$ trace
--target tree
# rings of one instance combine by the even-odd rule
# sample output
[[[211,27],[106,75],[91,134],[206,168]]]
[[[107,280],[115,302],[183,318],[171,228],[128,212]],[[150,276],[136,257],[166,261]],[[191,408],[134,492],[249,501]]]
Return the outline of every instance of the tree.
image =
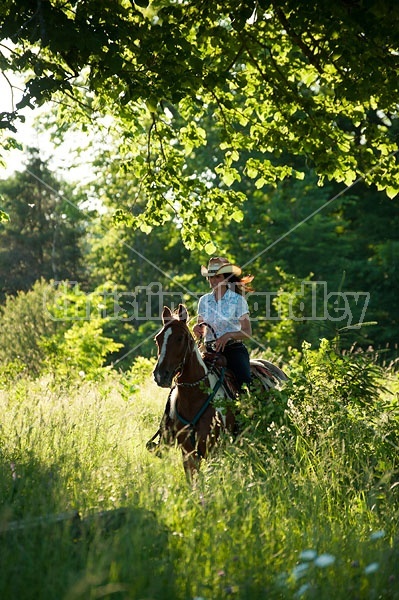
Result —
[[[256,277],[253,284],[256,293],[250,299],[251,313],[254,318],[260,317],[253,327],[256,338],[271,341],[282,352],[291,346],[300,348],[304,339],[315,344],[322,336],[330,339],[340,332],[348,348],[355,342],[365,348],[369,346],[379,349],[390,346],[384,355],[391,358],[397,355],[398,285],[395,269],[399,259],[399,245],[397,238],[399,223],[398,199],[391,200],[384,193],[360,183],[345,194],[340,195],[341,186],[329,183],[320,188],[314,173],[309,172],[303,180],[287,180],[274,189],[259,190],[249,196],[243,208],[243,222],[212,230],[215,242],[228,253],[239,260],[246,273],[251,272]],[[360,322],[374,324],[354,329],[346,329]],[[311,318],[313,301],[316,306],[317,319]],[[274,298],[276,306],[266,304]],[[280,311],[284,320],[280,323],[278,316]],[[304,301],[304,310],[299,309]]]
[[[87,217],[79,208],[79,202],[82,198],[76,196],[72,186],[58,181],[51,173],[45,163],[40,159],[36,150],[31,149],[25,170],[17,173],[8,179],[0,182],[0,191],[3,207],[9,213],[9,220],[0,224],[0,274],[1,282],[0,294],[3,298],[7,294],[14,294],[18,291],[27,291],[37,279],[43,278],[48,281],[52,279],[57,280],[67,279],[79,281],[84,277],[81,242],[85,229],[84,225]]]
[[[153,338],[161,326],[161,317],[164,304],[177,306],[181,302],[186,302],[193,317],[197,301],[196,292],[203,289],[195,281],[200,279],[199,270],[200,259],[197,252],[189,252],[182,243],[177,223],[172,222],[156,231],[156,236],[132,229],[130,219],[118,218],[121,211],[133,216],[143,209],[141,203],[131,199],[138,181],[128,172],[122,179],[114,172],[112,163],[107,163],[107,151],[99,160],[98,178],[90,191],[94,196],[102,198],[104,209],[97,219],[93,219],[88,229],[85,260],[90,274],[89,285],[97,288],[99,296],[104,287],[103,305],[108,302],[108,312],[112,317],[104,327],[106,335],[124,344],[118,356],[112,356],[113,361],[117,360],[118,368],[127,369],[139,352],[143,356],[157,353]]]
[[[4,0],[0,9],[3,69],[27,74],[24,97],[15,108],[0,115],[2,128],[15,129],[22,107],[34,107],[52,99],[59,103],[59,123],[75,123],[80,129],[99,128],[107,116],[108,137],[118,140],[117,162],[121,173],[132,170],[140,182],[140,193],[145,200],[145,210],[133,219],[133,225],[147,229],[167,222],[176,215],[181,221],[183,238],[190,249],[199,244],[213,252],[212,236],[204,226],[209,218],[238,219],[244,197],[234,185],[246,177],[256,190],[290,176],[302,177],[302,171],[296,167],[291,157],[301,155],[316,171],[320,179],[352,184],[359,177],[394,196],[399,189],[397,96],[399,56],[399,5],[391,0],[340,0],[333,3],[322,0],[306,3],[293,0],[231,0],[208,3],[197,0],[172,1],[82,0]],[[187,172],[186,160],[196,149],[207,145],[207,132],[199,123],[205,117],[212,119],[222,160],[202,172]],[[245,154],[245,164],[239,165],[240,154]]]

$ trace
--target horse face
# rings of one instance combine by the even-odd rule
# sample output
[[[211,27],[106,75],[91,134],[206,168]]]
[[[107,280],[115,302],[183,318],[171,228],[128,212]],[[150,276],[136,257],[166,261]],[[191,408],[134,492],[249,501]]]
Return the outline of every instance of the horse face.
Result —
[[[158,358],[157,363],[153,372],[154,378],[158,386],[166,388],[171,387],[174,376],[182,369],[187,349],[188,337],[184,322],[172,318],[166,324],[160,332],[155,338],[158,350]]]

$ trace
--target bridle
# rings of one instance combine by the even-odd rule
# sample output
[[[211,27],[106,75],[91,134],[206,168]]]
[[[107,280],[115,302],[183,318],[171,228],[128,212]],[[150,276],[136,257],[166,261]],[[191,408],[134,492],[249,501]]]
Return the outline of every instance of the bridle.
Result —
[[[201,384],[212,372],[217,360],[217,355],[215,352],[215,356],[212,361],[212,362],[207,369],[204,375],[199,379],[193,382],[179,382],[178,380],[184,368],[189,350],[190,350],[190,341],[193,341],[189,331],[187,330],[183,333],[185,333],[187,341],[187,346],[183,357],[181,361],[175,370],[174,380],[176,387],[195,387]],[[204,325],[210,328],[214,336],[215,340],[217,339],[215,331],[211,325],[205,322],[201,322],[200,325]],[[165,330],[174,323],[173,322],[166,324]],[[202,341],[201,337],[198,342],[198,346]]]

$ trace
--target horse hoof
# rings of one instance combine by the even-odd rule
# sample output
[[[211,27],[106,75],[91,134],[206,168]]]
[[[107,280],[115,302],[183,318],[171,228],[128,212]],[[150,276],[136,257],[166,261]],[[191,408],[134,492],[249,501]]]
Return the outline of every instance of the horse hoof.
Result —
[[[160,448],[160,442],[150,441],[146,443],[146,448],[147,450],[155,455],[160,458],[162,457],[162,452]]]
[[[156,442],[151,440],[146,443],[146,449],[151,452],[154,452],[159,446],[159,442]]]

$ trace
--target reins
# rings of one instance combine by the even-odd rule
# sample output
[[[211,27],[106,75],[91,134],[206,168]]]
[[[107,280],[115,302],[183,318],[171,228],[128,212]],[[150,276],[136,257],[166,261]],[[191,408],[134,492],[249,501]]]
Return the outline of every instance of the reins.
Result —
[[[178,380],[179,374],[175,379],[175,385],[179,387],[194,387],[198,385],[205,380],[208,376],[212,372],[217,360],[217,356],[216,354],[211,364],[205,373],[201,378],[194,382],[179,382]],[[181,370],[184,366],[189,348],[189,344],[188,342],[184,356],[177,370]],[[211,327],[211,328],[216,340],[216,336],[215,332],[211,326],[204,322],[199,325],[205,325]],[[202,338],[199,341],[200,344]]]
[[[220,375],[215,385],[207,399],[193,419],[190,421],[186,419],[178,413],[176,406],[175,411],[176,416],[181,423],[186,426],[190,427],[190,440],[192,444],[194,449],[195,449],[196,444],[195,427],[199,420],[205,412],[209,406],[223,383],[224,379],[225,371],[224,366],[221,370]],[[197,448],[197,452],[201,457],[201,454]]]
[[[175,409],[175,414],[177,419],[185,426],[189,427],[190,431],[190,440],[195,450],[196,444],[196,440],[195,427],[202,416],[210,405],[223,383],[225,374],[225,368],[223,367],[220,372],[219,377],[214,386],[211,392],[202,406],[192,420],[186,420],[178,411],[176,406]],[[215,358],[210,368],[207,368],[203,377],[196,381],[191,383],[178,382],[176,377],[175,384],[179,387],[193,387],[198,385],[210,375],[215,364],[217,357],[215,354]],[[190,344],[188,343],[186,352],[181,366],[184,367],[185,362],[188,350]],[[197,448],[197,453],[201,455],[198,449]],[[215,331],[213,331],[215,338],[216,339]]]
[[[212,362],[202,377],[194,382],[178,382],[178,375],[175,380],[175,385],[178,387],[196,387],[202,382],[207,379],[207,378],[212,372],[217,360],[217,355],[215,352],[215,356],[212,361]],[[180,364],[180,368],[184,366],[184,361]]]
[[[217,337],[215,329],[208,323],[204,321],[200,322],[202,323],[199,323],[200,326],[204,326],[208,327],[211,331],[216,341]]]
[[[186,426],[189,426],[190,430],[190,440],[194,449],[196,445],[195,426],[210,404],[223,383],[225,372],[225,368],[223,367],[212,391],[194,418],[190,421],[186,419],[178,413],[177,409],[175,407],[175,412],[176,416],[181,423]],[[162,436],[162,430],[161,426],[146,444],[147,449],[152,449],[153,445],[155,439]],[[169,401],[173,391],[177,385],[176,385],[171,388],[168,398]],[[201,457],[201,454],[197,448],[197,452]],[[205,374],[208,376],[210,372],[209,371]]]

